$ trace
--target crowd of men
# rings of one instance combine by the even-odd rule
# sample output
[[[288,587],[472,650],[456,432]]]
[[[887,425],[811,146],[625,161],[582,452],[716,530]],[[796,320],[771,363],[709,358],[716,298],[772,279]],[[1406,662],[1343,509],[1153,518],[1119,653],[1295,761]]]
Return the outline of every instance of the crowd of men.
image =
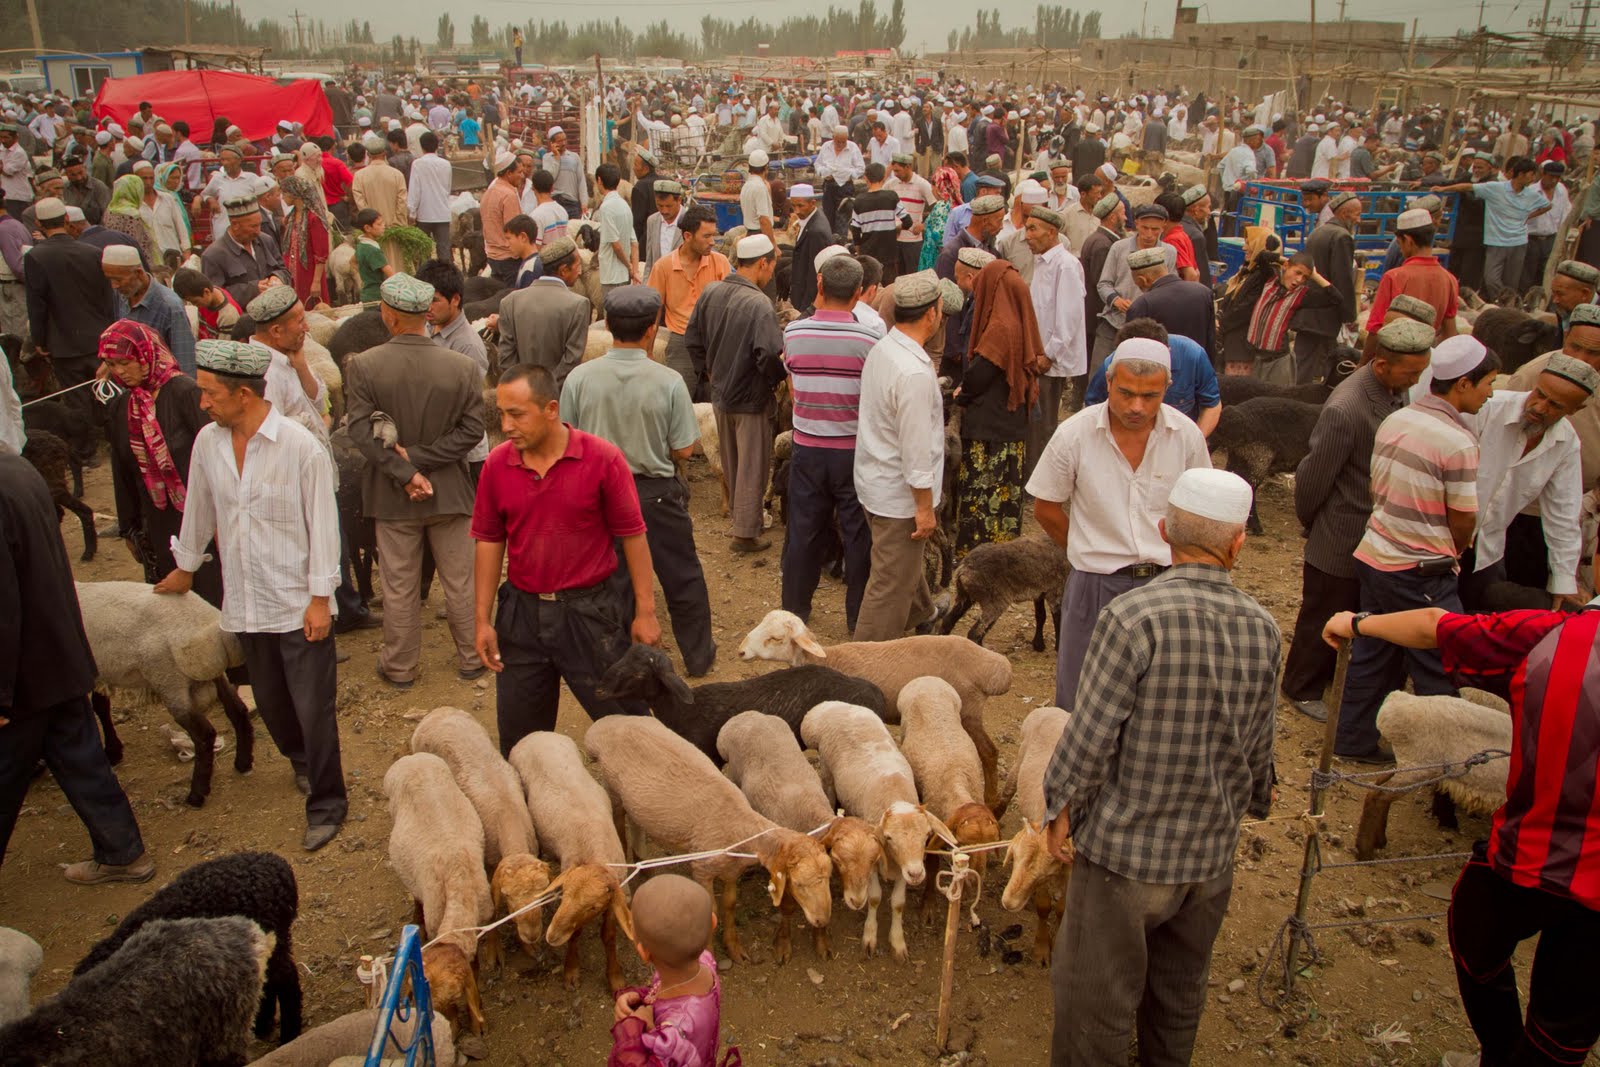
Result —
[[[500,127],[507,108],[563,109],[565,87],[372,81],[330,90],[339,138],[305,144],[290,122],[264,147],[220,129],[215,172],[180,122],[94,123],[67,101],[16,99],[0,131],[0,313],[63,389],[109,373],[127,389],[108,414],[85,388],[65,394],[77,412],[122,437],[119,529],[160,594],[205,595],[242,640],[260,714],[307,797],[307,850],[333,839],[347,811],[335,716],[336,632],[381,625],[378,682],[403,691],[421,675],[423,598],[437,577],[460,680],[495,674],[500,747],[554,726],[562,680],[591,717],[646,709],[604,693],[599,678],[631,641],[658,643],[657,584],[688,676],[713,672],[719,654],[683,467],[702,431],[696,401],[714,412],[733,552],[769,551],[764,508],[781,410],[792,428],[780,569],[782,607],[809,620],[824,569],[841,564],[846,628],[863,642],[936,631],[942,615],[925,578],[928,545],[951,541],[955,556],[1021,535],[1027,513],[1071,561],[1060,604],[1055,704],[1076,711],[1047,784],[1052,848],[1077,860],[1058,961],[1055,1063],[1104,1063],[1125,1054],[1136,1016],[1140,1047],[1188,1061],[1214,939],[1229,897],[1239,818],[1271,804],[1273,716],[1280,695],[1310,719],[1338,716],[1336,755],[1353,764],[1392,764],[1375,722],[1383,697],[1410,681],[1417,694],[1456,693],[1471,641],[1494,644],[1502,672],[1556,669],[1523,657],[1592,623],[1593,577],[1582,517],[1600,491],[1600,258],[1587,244],[1600,193],[1569,194],[1566,167],[1593,151],[1593,129],[1423,109],[1358,114],[1333,102],[1282,115],[1164,90],[1114,100],[1056,86],[817,92],[678,81],[607,87],[603,159],[584,162],[558,122],[515,144]],[[1530,805],[1549,802],[1560,848],[1541,861],[1488,854],[1473,882],[1475,926],[1451,930],[1468,1013],[1490,1062],[1566,1062],[1509,1054],[1519,1043],[1588,1048],[1600,1018],[1536,984],[1526,1036],[1506,1027],[1506,960],[1519,937],[1558,927],[1573,958],[1600,948],[1592,761],[1577,770],[1543,767]],[[1282,665],[1277,624],[1230,580],[1255,500],[1242,479],[1209,469],[1226,373],[1331,386],[1293,483],[1296,518],[1306,533],[1299,615]],[[305,169],[375,247],[362,268],[390,339],[345,361],[346,422],[336,427],[304,352],[307,304],[284,260],[278,193],[305,201]],[[12,659],[3,719],[54,714],[73,728],[25,739],[74,775],[97,850],[72,881],[144,880],[154,871],[76,691],[27,689],[30,663]],[[479,201],[488,273],[509,287],[495,321],[500,446],[489,448],[484,396],[490,352],[461,311],[465,282],[449,247],[449,145],[481,146],[491,182]],[[176,162],[181,202],[217,220],[198,262],[164,262],[107,221],[106,185]],[[1501,356],[1457,327],[1462,287],[1517,290],[1549,275],[1549,317],[1561,341],[1497,387]],[[375,526],[383,614],[362,603],[334,499],[333,437],[362,454],[361,511]],[[743,161],[742,230],[719,252],[716,215],[663,168],[727,149]],[[1355,249],[1363,178],[1415,184],[1371,297]],[[1296,179],[1307,230],[1298,253],[1227,211],[1251,179]],[[1153,168],[1194,145],[1203,178],[1135,205],[1118,179],[1125,158]],[[584,363],[594,305],[575,289],[586,265],[569,223],[592,224],[609,352]],[[410,274],[385,259],[379,222],[432,227],[439,255]],[[40,576],[9,614],[72,610],[70,589]],[[1217,225],[1246,231],[1247,262],[1224,286],[1217,278]],[[1592,753],[1600,722],[1556,715],[1541,728]],[[23,448],[17,391],[0,388],[0,443]],[[1218,768],[1172,810],[1175,765]],[[1512,890],[1539,894],[1516,926],[1489,905]],[[1330,695],[1336,640],[1357,638],[1344,690]],[[781,182],[780,159],[812,155],[813,181]],[[1514,636],[1458,620],[1513,609]],[[7,837],[23,768],[4,769]],[[1516,686],[1517,715],[1538,716],[1546,698]],[[1576,209],[1577,251],[1557,251],[1554,239]],[[259,175],[239,164],[266,150]]]

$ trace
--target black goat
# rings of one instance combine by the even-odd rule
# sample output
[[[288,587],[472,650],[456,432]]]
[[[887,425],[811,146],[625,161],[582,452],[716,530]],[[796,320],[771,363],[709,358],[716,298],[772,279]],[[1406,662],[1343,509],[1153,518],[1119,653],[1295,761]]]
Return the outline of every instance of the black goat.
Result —
[[[1261,533],[1257,509],[1259,487],[1271,474],[1293,472],[1308,452],[1310,436],[1321,411],[1321,405],[1280,397],[1260,397],[1235,405],[1224,405],[1218,423],[1207,442],[1212,451],[1227,451],[1227,469],[1247,481],[1255,493],[1248,521],[1250,533]]]
[[[53,501],[56,505],[59,523],[66,511],[72,511],[79,519],[82,528],[84,547],[80,560],[86,562],[92,560],[97,552],[97,535],[93,511],[81,498],[81,468],[72,461],[71,450],[65,441],[53,433],[40,429],[30,429],[22,454],[39,472],[50,489]],[[70,472],[74,472],[77,489],[74,493]]]

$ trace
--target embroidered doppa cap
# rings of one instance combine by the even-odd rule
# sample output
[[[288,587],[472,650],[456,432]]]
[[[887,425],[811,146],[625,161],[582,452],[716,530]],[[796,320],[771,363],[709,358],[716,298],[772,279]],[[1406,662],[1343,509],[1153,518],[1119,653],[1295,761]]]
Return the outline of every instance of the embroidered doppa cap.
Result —
[[[1064,220],[1060,213],[1043,206],[1035,206],[1030,209],[1029,217],[1043,221],[1059,231],[1063,228]]]
[[[1109,193],[1096,202],[1092,210],[1094,215],[1099,219],[1105,219],[1114,211],[1121,202],[1116,193]]]
[[[225,339],[205,339],[196,344],[196,368],[227,376],[243,378],[260,378],[264,376],[271,359],[271,351],[263,347]]]
[[[981,270],[995,259],[995,255],[981,248],[973,246],[960,248],[957,254],[957,261],[966,266],[976,269]]]
[[[991,214],[1005,209],[1005,202],[1003,198],[997,195],[990,194],[976,197],[972,203],[972,213],[973,217]]]
[[[1430,194],[1418,197],[1411,201],[1413,208],[1429,212],[1431,214],[1439,210],[1443,205],[1442,198],[1434,194]]]
[[[1398,294],[1390,301],[1389,310],[1432,327],[1436,318],[1436,309],[1429,303],[1418,297],[1408,294]]]
[[[1424,324],[1408,318],[1401,318],[1381,326],[1377,336],[1379,346],[1391,353],[1402,355],[1427,353],[1432,346],[1435,333],[1431,323]]]
[[[676,180],[662,179],[655,182],[651,187],[653,195],[658,196],[665,195],[682,196],[684,192],[682,184]],[[790,196],[796,196],[796,191],[791,189]]]
[[[297,296],[292,286],[278,285],[269,288],[247,303],[246,312],[258,326],[266,324],[278,318],[290,310],[298,300]]]
[[[1417,208],[1412,208],[1401,213],[1396,219],[1396,231],[1401,232],[1413,231],[1433,227],[1434,221],[1430,212]]]
[[[131,245],[113,244],[105,247],[102,253],[101,260],[103,266],[128,267],[141,267],[140,249]]]
[[[891,157],[891,162],[895,164],[910,166],[914,163],[914,158],[910,153],[893,153]]]
[[[1248,483],[1238,475],[1228,471],[1208,468],[1191,468],[1183,472],[1173,485],[1168,502],[1169,510],[1178,510],[1203,518],[1232,525],[1242,526],[1248,521],[1253,499],[1253,493]]]
[[[1147,361],[1161,365],[1171,371],[1171,353],[1167,345],[1149,338],[1130,338],[1119,343],[1112,353],[1108,373],[1120,362],[1131,360]]]
[[[1336,212],[1344,205],[1350,202],[1358,199],[1355,193],[1348,191],[1342,191],[1331,198],[1328,205],[1330,210]]]
[[[938,289],[941,301],[941,307],[944,314],[949,315],[959,314],[965,304],[965,296],[955,282],[949,279],[940,279],[938,283]]]
[[[414,314],[426,313],[436,292],[433,286],[405,273],[397,273],[385,280],[380,287],[380,296],[383,303],[400,312]]]
[[[1583,361],[1565,354],[1557,353],[1551,357],[1541,373],[1552,374],[1572,382],[1592,395],[1600,388],[1600,372]]]
[[[568,236],[561,236],[545,244],[538,253],[542,265],[547,269],[556,267],[573,255],[577,250],[576,242]]]
[[[741,238],[736,245],[736,258],[741,261],[753,260],[762,258],[773,252],[774,245],[771,239],[764,234],[757,233]]]
[[[232,199],[225,202],[223,206],[229,218],[247,216],[259,212],[259,203],[256,196],[251,195]]]
[[[647,148],[638,148],[636,151],[636,156],[651,166],[656,166],[658,162],[657,155]]]
[[[1461,377],[1476,368],[1483,360],[1487,351],[1483,344],[1468,334],[1457,334],[1443,340],[1434,346],[1430,367],[1435,381],[1450,381]]]
[[[1583,285],[1593,288],[1600,284],[1600,270],[1583,262],[1574,260],[1563,260],[1556,268],[1556,273],[1569,277]]]
[[[1136,249],[1128,254],[1127,261],[1130,270],[1136,271],[1165,264],[1165,254],[1161,245],[1153,248],[1143,249]]]
[[[1600,327],[1600,305],[1585,303],[1576,306],[1570,314],[1568,324],[1569,328],[1576,326]]]
[[[1181,196],[1182,201],[1186,207],[1193,204],[1208,195],[1208,190],[1203,185],[1193,185],[1185,189]]]
[[[940,297],[937,275],[931,270],[924,270],[898,278],[893,287],[895,305],[900,308],[914,309],[927,307]]]

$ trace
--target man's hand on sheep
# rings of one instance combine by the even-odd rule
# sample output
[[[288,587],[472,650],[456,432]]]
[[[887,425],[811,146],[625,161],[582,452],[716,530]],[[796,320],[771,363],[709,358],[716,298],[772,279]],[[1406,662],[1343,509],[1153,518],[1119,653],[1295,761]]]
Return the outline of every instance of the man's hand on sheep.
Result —
[[[313,596],[305,611],[303,622],[303,632],[308,641],[321,641],[329,635],[331,628],[331,614],[328,596]]]
[[[158,594],[181,595],[188,593],[191,589],[193,576],[191,572],[176,568],[153,587],[153,591]]]
[[[1071,865],[1075,858],[1075,850],[1070,839],[1070,829],[1067,811],[1063,809],[1046,827],[1046,847],[1048,854],[1064,864]]]

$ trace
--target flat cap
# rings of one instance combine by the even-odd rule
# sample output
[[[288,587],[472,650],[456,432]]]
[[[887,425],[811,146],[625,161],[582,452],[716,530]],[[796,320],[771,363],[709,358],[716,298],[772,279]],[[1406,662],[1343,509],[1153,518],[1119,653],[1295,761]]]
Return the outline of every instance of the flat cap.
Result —
[[[257,325],[263,325],[279,318],[291,309],[298,299],[294,289],[286,285],[277,285],[269,288],[247,303],[246,312]]]
[[[39,200],[35,205],[35,218],[41,222],[63,218],[66,214],[67,206],[59,197],[46,197]]]
[[[1133,211],[1133,216],[1136,221],[1148,218],[1158,218],[1164,221],[1171,221],[1170,216],[1166,209],[1158,204],[1151,203],[1136,206]]]
[[[1041,206],[1033,206],[1028,213],[1028,217],[1042,221],[1059,231],[1064,227],[1065,221],[1061,214],[1047,207]]]
[[[1600,270],[1583,262],[1574,260],[1564,260],[1557,265],[1555,273],[1566,276],[1592,289],[1600,285]]]
[[[1582,360],[1558,352],[1551,357],[1541,373],[1552,374],[1570,381],[1579,386],[1592,395],[1600,388],[1600,372]]]
[[[405,273],[397,273],[386,279],[380,287],[380,296],[383,303],[402,313],[419,314],[426,312],[431,304],[435,291],[433,286]]]
[[[1347,190],[1338,193],[1331,197],[1328,206],[1331,211],[1338,211],[1344,204],[1359,200],[1355,193]]]
[[[1146,249],[1136,249],[1130,252],[1127,257],[1127,262],[1130,269],[1135,271],[1165,265],[1165,254],[1163,246],[1159,246]]]
[[[895,305],[900,308],[914,309],[927,307],[940,297],[938,278],[932,270],[926,270],[899,277],[893,285]]]
[[[944,314],[949,315],[959,314],[964,306],[965,302],[965,295],[954,281],[947,279],[939,279],[938,288],[941,300],[941,308]]]
[[[972,203],[972,213],[974,217],[999,212],[1005,210],[1005,202],[1003,198],[997,195],[989,194],[975,198]]]
[[[992,189],[1003,189],[1006,183],[1004,179],[993,175],[980,175],[976,184],[981,188]]]
[[[1589,303],[1583,303],[1574,308],[1569,317],[1568,324],[1569,329],[1577,326],[1600,327],[1600,305]]]
[[[577,252],[577,243],[569,236],[560,236],[542,246],[539,253],[541,264],[547,268],[552,268],[557,266]]]
[[[1203,185],[1192,185],[1183,191],[1181,198],[1185,206],[1192,205],[1208,195],[1208,191]]]
[[[909,166],[914,163],[914,158],[911,154],[902,152],[892,154],[891,159],[891,163]]]
[[[772,253],[775,247],[771,239],[764,234],[756,233],[740,239],[735,246],[736,258],[741,261],[759,259]]]
[[[1325,179],[1314,179],[1299,183],[1299,190],[1302,194],[1319,195],[1327,194],[1332,185]]]
[[[981,248],[973,246],[960,248],[957,255],[957,262],[972,268],[980,270],[996,259],[995,255]]]
[[[224,339],[205,339],[196,344],[196,365],[199,369],[231,377],[246,378],[260,378],[264,376],[271,359],[272,352],[265,347]]]
[[[1099,219],[1105,219],[1122,203],[1117,193],[1109,193],[1100,199],[1093,207],[1093,214]]]
[[[1415,296],[1403,293],[1395,296],[1390,302],[1389,310],[1416,321],[1432,326],[1436,318],[1436,310],[1433,305]]]
[[[1433,324],[1424,324],[1408,318],[1400,318],[1386,324],[1379,330],[1377,337],[1379,346],[1391,353],[1402,355],[1426,353],[1431,349],[1434,338]]]
[[[606,316],[633,317],[651,317],[658,314],[662,305],[661,295],[655,288],[643,285],[624,285],[609,291],[604,298],[604,312]]]
[[[660,179],[652,184],[652,193],[657,196],[664,195],[680,196],[684,195],[683,185],[678,181],[670,179]],[[790,196],[794,195],[792,190]]]
[[[658,161],[657,157],[649,148],[641,148],[636,149],[636,156],[652,166],[656,165]]]
[[[252,195],[231,199],[224,202],[223,207],[230,218],[250,215],[260,211],[258,198]]]

